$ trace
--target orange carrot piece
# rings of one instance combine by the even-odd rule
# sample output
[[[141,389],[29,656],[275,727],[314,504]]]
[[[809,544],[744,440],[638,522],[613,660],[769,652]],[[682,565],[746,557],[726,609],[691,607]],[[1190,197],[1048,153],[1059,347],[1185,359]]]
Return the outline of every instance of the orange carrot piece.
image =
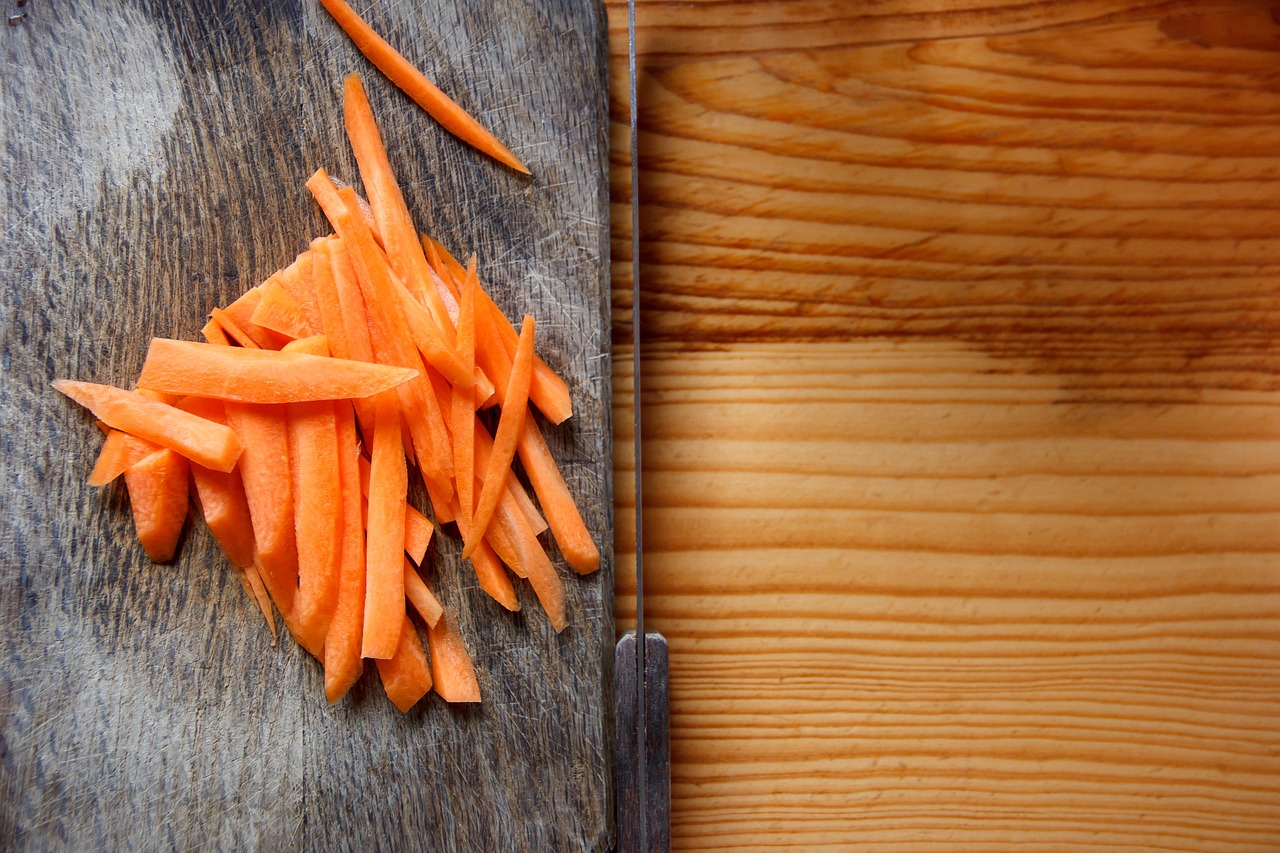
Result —
[[[301,305],[281,285],[279,276],[274,276],[260,287],[261,296],[251,318],[253,323],[273,331],[289,339],[303,338],[316,334],[317,330],[312,327]]]
[[[511,546],[516,550],[517,558],[546,613],[554,629],[558,634],[567,624],[563,584],[553,565],[538,541],[523,514],[513,505],[498,508],[503,514],[503,522],[511,532],[509,539]]]
[[[335,461],[339,451],[334,401],[316,401],[286,404],[298,561],[299,586],[295,597],[294,614],[295,634],[306,649],[322,661],[325,634],[337,604],[341,527],[334,522],[341,514],[340,477]],[[304,352],[319,356],[327,356],[327,341],[322,335],[293,342],[286,346],[284,352]]]
[[[298,556],[294,522],[292,478],[290,470],[287,421],[283,407],[232,402],[226,404],[227,421],[246,448],[239,464],[255,537],[260,573],[265,585],[287,624],[292,612],[297,583]]]
[[[226,473],[214,471],[192,462],[191,469],[204,521],[234,567],[241,568],[252,565],[255,551],[254,532],[242,478],[238,468]]]
[[[452,703],[475,703],[481,701],[480,690],[473,665],[452,617],[443,614],[437,624],[428,627],[428,640],[430,651],[431,666],[435,691],[446,701]]]
[[[404,562],[404,581],[406,597],[421,617],[429,626],[434,625],[438,622],[443,612],[443,608],[423,580],[412,563],[406,558]]]
[[[395,653],[404,613],[403,549],[405,536],[405,511],[407,488],[407,471],[400,432],[399,416],[394,395],[385,391],[377,397],[370,477],[369,512],[366,551],[367,576],[362,649],[362,657],[389,658]]]
[[[330,246],[330,269],[338,301],[344,340],[342,344],[348,353],[344,357],[363,362],[375,362],[370,340],[367,315],[354,268],[351,264],[345,243],[337,238]],[[352,401],[363,433],[367,436],[373,436],[373,403],[368,397]],[[322,311],[333,309],[322,305]]]
[[[271,608],[271,603],[256,566],[252,563],[236,569],[241,580],[252,602],[256,604],[265,619],[274,642],[278,639],[275,624],[274,615]]]
[[[162,448],[126,470],[124,474],[138,538],[150,559],[158,564],[172,560],[188,511],[188,460],[168,448]]]
[[[452,506],[453,502],[451,494],[441,490],[429,480],[425,483],[436,521],[441,524],[453,523],[456,519],[456,514]]]
[[[509,611],[519,611],[521,608],[510,579],[501,562],[487,541],[482,541],[471,556],[471,561],[481,588],[496,601]]]
[[[600,552],[585,524],[578,508],[533,416],[531,412],[526,416],[518,444],[519,456],[544,512],[554,538],[570,567],[580,574],[588,574],[598,569],[600,564]]]
[[[337,602],[324,643],[325,693],[330,704],[339,701],[359,678],[363,668],[361,653],[366,572],[364,526],[361,516],[362,499],[358,486],[359,476],[357,461],[359,456],[354,422],[349,409],[342,410],[343,404],[338,404],[339,411],[336,423],[338,447],[337,461],[341,486],[342,512],[342,531],[339,582]]]
[[[214,315],[227,333],[231,335],[232,331],[227,321],[231,321],[257,348],[278,350],[289,340],[252,322],[252,314],[261,298],[261,287],[257,286],[247,291],[224,309],[220,315]]]
[[[320,0],[324,6],[357,47],[387,78],[408,95],[447,130],[483,153],[526,175],[530,174],[529,170],[512,152],[385,41],[343,0]]]
[[[218,307],[211,310],[212,321],[216,322],[230,340],[243,347],[253,349],[261,348],[258,343],[243,330],[236,321]],[[221,345],[223,341],[210,339],[208,343]]]
[[[207,421],[140,393],[99,384],[66,380],[54,380],[52,387],[92,411],[95,416],[110,426],[174,451],[191,460],[219,471],[230,471],[241,454],[241,445],[234,433],[225,426]]]
[[[158,445],[122,431],[108,428],[108,432],[88,481],[89,485],[98,487],[107,485],[131,467],[160,449]]]
[[[332,254],[336,240],[318,241],[313,251],[314,261],[312,267],[314,293],[321,320],[320,333],[327,337],[332,356],[342,359],[355,359],[348,338],[340,296],[334,275]]]
[[[416,371],[406,368],[324,357],[304,353],[225,347],[195,342],[153,338],[138,383],[139,387],[179,394],[191,394],[250,403],[281,403],[366,397],[414,379]]]
[[[517,442],[527,410],[526,404],[530,380],[535,329],[535,320],[527,314],[523,321],[519,348],[514,361],[510,379],[504,397],[504,403],[494,443],[494,447],[487,466],[484,481],[473,523],[464,543],[463,557],[469,557],[482,537],[496,506],[504,485],[505,473],[510,467],[515,455]]]
[[[216,319],[211,318],[202,329],[201,334],[209,344],[230,345],[231,341]]]
[[[378,659],[376,663],[381,680],[388,697],[402,713],[406,713],[429,692],[432,686],[431,670],[416,630],[410,620],[406,618],[402,622],[394,653],[386,659]]]
[[[279,284],[301,308],[313,335],[322,333],[322,321],[314,287],[314,258],[312,252],[308,250],[298,255],[294,262],[279,273]]]
[[[430,541],[434,533],[434,528],[430,520],[411,504],[406,503],[406,532],[404,549],[410,560],[416,565],[420,565],[429,547]],[[361,495],[367,499],[369,492],[369,461],[363,456],[357,454],[357,463],[359,471]]]
[[[456,387],[451,396],[451,419],[460,517],[470,526],[475,513],[474,488],[475,454],[474,443],[475,432],[474,427],[475,416],[474,396]],[[473,253],[469,263],[460,312],[457,338],[459,351],[464,368],[474,377],[475,365],[475,299],[476,283],[475,270],[476,258]]]

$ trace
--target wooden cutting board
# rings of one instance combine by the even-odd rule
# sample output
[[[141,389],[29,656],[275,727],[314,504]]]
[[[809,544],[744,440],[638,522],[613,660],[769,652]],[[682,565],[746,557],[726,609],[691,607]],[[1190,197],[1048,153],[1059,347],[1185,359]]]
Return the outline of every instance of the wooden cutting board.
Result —
[[[384,35],[530,165],[532,181],[501,167],[447,134],[371,68],[315,2],[95,2],[29,3],[25,19],[0,31],[0,155],[3,159],[0,462],[4,518],[0,540],[0,846],[6,849],[330,849],[599,850],[611,835],[611,656],[613,644],[605,21],[600,5],[562,0],[356,3]],[[602,571],[583,580],[563,570],[572,624],[556,636],[526,584],[519,587],[523,612],[509,615],[480,592],[451,528],[432,546],[433,588],[457,614],[486,698],[479,707],[448,707],[434,695],[403,716],[386,700],[372,666],[347,700],[327,706],[320,667],[290,640],[275,645],[202,525],[190,525],[174,565],[152,566],[136,543],[123,486],[94,490],[84,483],[102,438],[88,416],[48,388],[58,376],[127,385],[136,377],[151,335],[196,339],[209,310],[258,283],[328,229],[302,184],[315,167],[358,181],[341,122],[341,76],[360,71],[418,224],[460,255],[480,252],[481,272],[508,316],[537,315],[540,351],[571,386],[576,416],[546,433],[606,557]]]

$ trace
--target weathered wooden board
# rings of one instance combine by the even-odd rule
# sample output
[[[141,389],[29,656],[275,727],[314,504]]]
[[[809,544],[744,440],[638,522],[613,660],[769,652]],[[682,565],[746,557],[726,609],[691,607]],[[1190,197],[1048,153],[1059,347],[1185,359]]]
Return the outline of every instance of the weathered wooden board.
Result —
[[[596,2],[360,2],[374,24],[532,166],[533,181],[511,173],[449,136],[368,66],[315,2],[97,2],[26,5],[27,19],[0,32],[0,155],[3,165],[0,331],[0,490],[0,847],[32,849],[603,849],[611,838],[610,754],[613,617],[604,21]],[[275,646],[204,529],[189,530],[174,566],[153,566],[136,544],[122,487],[96,491],[83,484],[101,439],[87,416],[48,389],[57,376],[130,384],[152,335],[195,338],[206,314],[289,261],[326,227],[302,184],[317,165],[353,182],[357,176],[340,121],[341,77],[360,70],[418,223],[460,253],[475,250],[504,310],[538,315],[541,352],[571,383],[576,417],[547,433],[606,555],[603,571],[589,578],[565,577],[573,624],[557,637],[525,586],[522,613],[510,616],[486,598],[459,557],[455,534],[436,538],[434,587],[458,614],[487,698],[476,708],[451,708],[433,697],[404,717],[384,697],[372,669],[350,697],[332,709],[324,700],[320,667],[290,641]]]

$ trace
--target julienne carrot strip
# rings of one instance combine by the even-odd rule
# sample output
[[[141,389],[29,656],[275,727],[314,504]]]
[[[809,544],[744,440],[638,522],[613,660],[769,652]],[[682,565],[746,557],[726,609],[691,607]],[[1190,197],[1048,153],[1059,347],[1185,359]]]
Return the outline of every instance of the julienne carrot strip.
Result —
[[[99,487],[107,485],[131,467],[160,449],[158,445],[122,431],[108,428],[108,433],[88,480],[89,485]]]
[[[447,130],[485,154],[526,175],[530,174],[529,170],[512,152],[385,41],[343,0],[321,0],[322,4],[357,47],[387,78],[417,103]]]
[[[148,556],[153,562],[164,563],[172,559],[188,512],[188,460],[168,448],[162,448],[131,467],[124,474],[138,538]]]
[[[588,574],[597,570],[600,564],[600,553],[580,514],[579,510],[531,412],[525,418],[518,444],[519,456],[544,512],[556,542],[569,565],[580,574]]]
[[[404,562],[404,581],[406,597],[421,617],[429,626],[434,625],[438,622],[443,612],[441,605],[425,584],[412,563],[406,558]]]
[[[247,291],[240,297],[224,308],[224,315],[231,319],[244,334],[249,337],[258,348],[278,350],[289,340],[252,322],[252,314],[261,298],[261,285]],[[220,317],[219,322],[229,334],[230,330]]]
[[[197,502],[206,524],[233,565],[242,568],[253,565],[255,542],[251,518],[239,466],[228,473],[220,472],[192,463],[191,475]],[[225,408],[220,400],[198,397],[185,397],[176,404],[182,410],[216,423],[226,424]]]
[[[410,560],[416,565],[420,565],[429,547],[430,541],[434,533],[434,528],[430,520],[411,504],[406,502],[406,529],[404,549]],[[362,497],[367,499],[369,492],[369,461],[362,455],[357,454],[357,463]]]
[[[251,563],[237,569],[242,582],[252,601],[256,603],[267,624],[274,643],[278,639],[270,601],[256,566]]]
[[[451,420],[459,504],[459,516],[469,527],[475,513],[474,488],[475,454],[474,445],[475,430],[473,425],[475,420],[474,397],[457,388],[451,395]],[[473,377],[475,369],[475,255],[473,254],[468,267],[468,275],[464,289],[457,333],[458,348],[464,369]]]
[[[471,556],[471,561],[481,588],[491,597],[509,611],[518,612],[521,608],[510,579],[501,562],[487,541],[482,541]]]
[[[369,336],[367,314],[354,269],[351,264],[345,243],[340,239],[335,239],[330,245],[330,269],[337,294],[348,357],[356,361],[373,362],[374,358]],[[363,432],[367,437],[373,435],[373,404],[369,398],[352,401]]]
[[[299,254],[293,263],[279,273],[279,284],[301,308],[309,326],[312,330],[311,334],[320,334],[322,329],[322,321],[314,288],[313,272],[314,260],[311,250],[307,250]]]
[[[338,404],[339,411],[336,421],[338,450],[337,457],[342,500],[339,584],[336,604],[324,642],[325,692],[329,703],[337,703],[360,677],[363,668],[361,654],[366,575],[364,524],[361,517],[362,498],[358,484],[360,477],[357,466],[358,448],[356,433],[350,409]]]
[[[334,461],[339,451],[334,401],[287,403],[286,410],[294,506],[294,517],[298,556],[298,590],[295,598],[294,615],[295,630],[300,643],[322,661],[324,638],[337,601],[341,528],[333,523],[341,514],[340,477]],[[303,352],[324,357],[329,349],[323,335],[294,342],[286,346],[284,352]]]
[[[291,339],[305,338],[318,333],[317,329],[313,328],[300,304],[281,286],[279,277],[273,277],[261,286],[261,297],[253,312],[251,319],[256,324]]]
[[[201,330],[202,335],[209,344],[228,345],[232,344],[226,333],[216,319],[211,318]]]
[[[444,304],[428,281],[426,260],[409,212],[389,161],[382,138],[358,75],[351,73],[344,80],[344,122],[369,198],[369,204],[383,237],[391,267],[412,293],[422,298],[434,321],[451,343],[452,330]]]
[[[325,357],[294,351],[256,350],[158,338],[153,338],[138,383],[140,388],[179,394],[194,394],[241,402],[282,403],[367,397],[413,380],[417,374],[414,369]]]
[[[93,412],[95,416],[110,426],[174,451],[191,460],[219,471],[230,471],[241,455],[242,447],[236,436],[228,427],[210,422],[148,397],[141,393],[98,384],[68,380],[54,380],[53,388]]]
[[[434,690],[449,703],[474,703],[482,700],[473,665],[454,623],[455,618],[444,614],[436,624],[428,627],[428,639]]]
[[[494,447],[488,464],[473,524],[464,542],[463,557],[469,557],[482,537],[496,506],[505,482],[505,474],[514,459],[517,441],[525,418],[534,344],[535,322],[532,316],[526,315],[523,321],[519,349],[512,367],[511,377],[504,395],[505,400],[494,441]]]
[[[429,263],[428,272],[435,286],[436,293],[445,305],[451,321],[456,327],[459,317],[460,307],[458,303],[458,293],[453,292],[446,280],[452,278],[444,269],[444,265],[434,240],[426,235],[422,235],[421,241]]]
[[[407,713],[432,687],[431,670],[416,630],[407,617],[402,624],[394,653],[387,659],[380,659],[376,661],[378,671],[388,697],[402,713]]]
[[[371,464],[366,556],[367,572],[362,657],[389,658],[395,653],[404,615],[403,547],[404,543],[407,475],[396,401],[391,392],[383,392],[377,398]]]
[[[261,348],[257,342],[243,330],[235,320],[223,310],[215,307],[211,312],[211,318],[225,333],[224,338],[230,338],[225,345],[229,345],[233,341],[240,346],[251,349],[257,349]],[[209,344],[224,345],[224,340],[209,339]]]
[[[511,525],[510,543],[516,549],[525,574],[544,609],[553,628],[558,634],[567,624],[565,608],[563,584],[553,565],[537,540],[523,514],[515,507],[510,507],[503,515],[503,521]]]
[[[226,404],[227,421],[245,447],[239,465],[254,531],[259,571],[268,591],[287,623],[292,611],[296,589],[298,556],[294,523],[293,491],[289,457],[287,421],[283,407],[231,402]]]

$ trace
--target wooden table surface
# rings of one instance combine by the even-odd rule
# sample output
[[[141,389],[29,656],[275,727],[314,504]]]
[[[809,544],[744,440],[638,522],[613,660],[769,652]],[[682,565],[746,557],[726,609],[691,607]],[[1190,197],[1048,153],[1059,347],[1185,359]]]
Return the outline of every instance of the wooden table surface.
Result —
[[[1274,850],[1280,845],[1280,23],[1264,2],[709,0],[681,4],[644,0],[639,4],[647,618],[671,646],[673,834],[676,849],[1022,850]],[[613,277],[619,627],[634,619],[631,435],[630,256],[625,5],[612,2]]]

